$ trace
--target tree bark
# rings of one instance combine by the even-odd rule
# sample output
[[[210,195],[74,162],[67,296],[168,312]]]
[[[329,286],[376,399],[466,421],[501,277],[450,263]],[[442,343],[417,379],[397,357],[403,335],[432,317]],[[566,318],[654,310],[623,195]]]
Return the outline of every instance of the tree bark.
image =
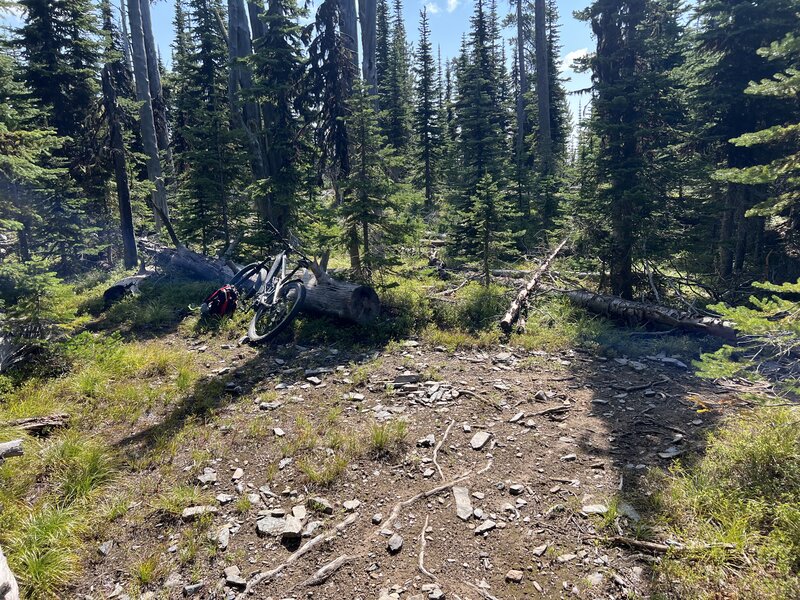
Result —
[[[224,259],[205,256],[183,247],[175,249],[158,244],[146,243],[141,244],[143,252],[150,256],[150,262],[166,275],[203,281],[209,281],[224,283],[233,278],[234,268]]]
[[[569,291],[565,294],[575,304],[596,313],[641,323],[652,322],[673,327],[720,337],[735,342],[737,334],[732,324],[717,318],[695,316],[688,313],[667,307],[646,304],[628,300],[616,296],[602,295],[586,291]]]
[[[501,329],[506,333],[510,332],[514,321],[518,318],[521,309],[531,292],[538,287],[541,276],[546,273],[552,263],[567,243],[569,238],[567,235],[551,253],[545,261],[541,264],[525,287],[520,290],[517,296],[500,322]]]
[[[18,600],[20,599],[18,586],[15,577],[8,564],[1,547],[0,549],[0,600]]]
[[[537,92],[539,148],[542,175],[548,176],[552,173],[553,165],[551,120],[549,62],[546,29],[547,25],[546,18],[545,0],[535,0],[535,48],[536,52]]]
[[[369,286],[334,280],[316,264],[312,264],[303,278],[306,288],[306,296],[302,311],[332,316],[364,325],[374,321],[380,313],[380,301],[374,289]]]
[[[150,6],[150,0],[140,0],[141,17],[147,63],[148,80],[154,117],[158,148],[165,153],[166,162],[171,168],[172,162],[172,153],[169,141],[169,130],[166,112],[166,104],[164,98],[157,52],[153,33]]]
[[[137,250],[133,222],[126,156],[116,91],[112,81],[109,65],[105,65],[102,71],[102,83],[104,103],[109,125],[111,152],[116,184],[122,236],[124,267],[129,268],[134,268],[138,262]]]
[[[526,128],[525,107],[525,96],[528,92],[528,84],[525,54],[525,39],[524,16],[522,8],[522,4],[523,0],[516,0],[517,42],[517,64],[518,86],[518,95],[516,105],[517,138],[516,141],[516,153],[517,167],[521,173],[523,169]],[[530,215],[526,214],[523,216],[527,217]]]
[[[359,17],[361,28],[362,52],[363,52],[362,63],[362,72],[369,94],[376,97],[377,104],[377,78],[376,57],[377,35],[376,37],[377,15],[377,0],[359,0]]]
[[[337,0],[340,14],[340,25],[344,46],[350,55],[350,59],[353,65],[352,74],[348,83],[348,97],[352,86],[352,76],[358,73],[358,61],[357,20],[355,4],[355,0]]]
[[[126,4],[124,0],[120,4],[120,16],[122,35],[122,46],[125,63],[127,69],[132,69],[132,58],[131,53],[130,38],[128,29]]]
[[[162,221],[169,218],[169,212],[159,153],[150,88],[140,0],[127,0],[128,4],[133,54],[133,62],[137,99],[141,104],[139,111],[140,117],[140,127],[144,149],[147,156],[147,166],[148,178],[156,186],[153,193],[154,215],[157,230],[162,225]]]
[[[60,429],[69,426],[70,415],[64,413],[55,413],[57,414],[19,419],[1,423],[0,426],[12,428],[23,431],[31,435],[42,437],[49,435],[55,429]]]
[[[14,440],[0,443],[0,464],[7,458],[22,456],[24,453],[21,439]],[[0,583],[2,579],[0,575]]]
[[[138,294],[141,283],[153,275],[153,272],[147,272],[124,278],[116,282],[104,291],[103,295],[105,306],[107,307],[127,296]]]

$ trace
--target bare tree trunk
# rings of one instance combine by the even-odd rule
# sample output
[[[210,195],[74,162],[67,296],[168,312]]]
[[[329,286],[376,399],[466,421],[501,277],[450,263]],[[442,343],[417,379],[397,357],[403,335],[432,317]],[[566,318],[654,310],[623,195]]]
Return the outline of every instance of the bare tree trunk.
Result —
[[[732,240],[734,217],[734,210],[735,202],[733,197],[735,192],[732,185],[730,185],[726,195],[726,203],[721,220],[718,247],[718,264],[717,268],[718,276],[722,279],[729,278],[732,272],[733,259]]]
[[[517,135],[516,146],[517,163],[521,171],[524,150],[525,124],[525,96],[528,91],[528,85],[524,46],[525,39],[524,24],[524,18],[522,8],[522,0],[516,0],[517,40],[517,63],[518,85],[518,94],[516,106]]]
[[[122,34],[122,47],[125,64],[128,69],[132,69],[132,62],[130,42],[130,38],[128,29],[126,4],[123,0],[120,4],[120,15]]]
[[[252,35],[252,39],[256,40],[264,36],[265,32],[264,24],[260,17],[260,16],[264,9],[263,5],[260,0],[255,1],[248,1],[248,11],[250,23],[250,27]]]
[[[165,185],[159,156],[147,63],[145,43],[140,6],[140,0],[127,0],[128,4],[133,56],[133,62],[137,99],[141,104],[139,110],[142,141],[147,158],[147,167],[148,177],[154,184],[153,201],[155,216],[156,228],[159,229],[164,219],[168,220],[169,216]]]
[[[0,548],[0,600],[20,600],[19,591],[17,583],[13,573],[10,569],[3,553],[2,548]]]
[[[164,99],[155,41],[153,34],[149,0],[140,0],[141,16],[147,64],[149,86],[158,146],[159,150],[163,151],[168,165],[172,167],[172,153],[169,141],[169,131],[166,113],[166,104]]]
[[[377,87],[376,46],[377,42],[376,33],[377,5],[377,0],[359,0],[359,17],[361,28],[362,52],[363,52],[362,63],[362,71],[364,80],[366,83],[369,94],[376,97],[378,92]]]
[[[539,148],[542,172],[546,176],[551,174],[553,165],[552,146],[551,118],[548,47],[546,33],[546,19],[545,0],[535,0],[535,39],[537,82],[537,94],[539,137]]]
[[[119,115],[116,90],[113,85],[109,66],[105,65],[102,71],[102,83],[104,103],[109,125],[112,158],[116,184],[123,245],[124,267],[131,268],[136,266],[138,262],[137,250],[133,222],[126,158],[126,154]]]
[[[337,0],[340,12],[340,24],[343,41],[345,47],[348,51],[354,67],[352,71],[354,76],[358,71],[358,62],[357,21],[355,5],[355,0]],[[348,90],[352,88],[352,81],[349,82]]]

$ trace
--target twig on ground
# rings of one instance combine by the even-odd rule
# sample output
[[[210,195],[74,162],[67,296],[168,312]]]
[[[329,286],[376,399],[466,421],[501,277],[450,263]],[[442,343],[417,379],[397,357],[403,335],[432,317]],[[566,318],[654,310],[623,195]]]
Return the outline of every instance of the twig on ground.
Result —
[[[420,572],[427,576],[433,580],[438,582],[436,576],[426,569],[424,565],[424,561],[426,544],[426,531],[428,527],[429,517],[426,515],[425,521],[420,536],[420,550],[419,554],[418,565]]]
[[[465,584],[472,588],[477,592],[484,598],[487,600],[499,600],[497,598],[478,586],[469,582],[465,582]]]
[[[310,577],[300,584],[302,586],[315,586],[320,585],[326,581],[337,571],[343,566],[356,558],[355,556],[347,555],[342,555],[322,567],[318,570]]]
[[[358,513],[353,513],[337,525],[329,532],[320,534],[315,537],[302,546],[286,559],[286,561],[269,571],[264,571],[258,573],[248,581],[244,591],[237,596],[237,600],[244,600],[261,581],[273,579],[285,569],[294,563],[307,553],[323,543],[333,538],[358,518]]]
[[[433,462],[436,467],[441,479],[444,480],[443,472],[437,460],[437,456],[440,448],[444,443],[447,438],[450,431],[455,421],[456,420],[451,420],[442,438],[439,442],[435,447],[433,453]]]

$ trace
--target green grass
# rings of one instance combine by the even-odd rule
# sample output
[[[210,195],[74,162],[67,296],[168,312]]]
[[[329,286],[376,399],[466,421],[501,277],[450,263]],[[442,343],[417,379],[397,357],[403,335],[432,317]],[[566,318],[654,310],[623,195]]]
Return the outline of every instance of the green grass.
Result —
[[[668,475],[655,482],[663,488],[655,500],[655,509],[672,536],[689,546],[703,547],[686,557],[678,556],[668,557],[659,568],[671,584],[662,591],[670,597],[691,598],[716,598],[715,591],[723,588],[725,597],[800,598],[800,502],[800,416],[795,409],[763,409],[730,418],[709,438],[706,454],[694,466],[675,466]],[[731,545],[732,549],[723,548],[723,544]]]
[[[402,448],[408,432],[408,426],[406,421],[402,420],[394,420],[382,423],[376,423],[371,426],[369,432],[369,440],[368,449],[376,457],[383,458],[396,455]]]
[[[213,500],[211,494],[202,490],[198,486],[178,485],[158,495],[151,504],[152,508],[158,511],[175,518],[179,517],[184,509],[192,506],[212,504]]]
[[[329,486],[343,474],[349,464],[348,457],[340,453],[334,453],[333,455],[327,456],[320,461],[316,461],[310,458],[303,458],[297,461],[297,468],[302,472],[311,484],[324,487]]]

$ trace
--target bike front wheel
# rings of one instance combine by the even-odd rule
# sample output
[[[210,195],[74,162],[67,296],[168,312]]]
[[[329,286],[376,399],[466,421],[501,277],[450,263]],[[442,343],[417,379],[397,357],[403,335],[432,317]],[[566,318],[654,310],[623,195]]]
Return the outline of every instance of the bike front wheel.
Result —
[[[290,281],[282,286],[274,304],[263,304],[258,307],[249,327],[248,336],[251,343],[260,343],[268,341],[274,338],[289,325],[302,308],[306,294],[306,287],[300,281]]]

